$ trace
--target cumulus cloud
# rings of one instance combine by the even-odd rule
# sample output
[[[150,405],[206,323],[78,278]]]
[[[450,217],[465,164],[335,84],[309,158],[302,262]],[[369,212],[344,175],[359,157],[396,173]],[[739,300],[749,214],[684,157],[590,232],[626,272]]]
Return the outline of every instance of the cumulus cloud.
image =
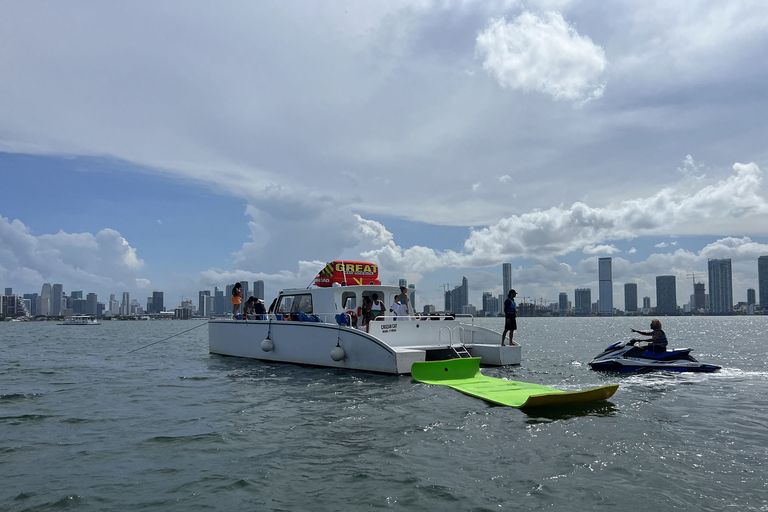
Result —
[[[494,19],[476,38],[476,55],[483,59],[483,68],[498,81],[501,86],[524,91],[537,91],[551,96],[555,99],[582,102],[602,96],[605,86],[601,80],[608,63],[602,48],[594,44],[589,37],[581,35],[557,12],[547,12],[540,17],[533,13],[526,11],[510,22],[504,18]]]
[[[418,246],[404,249],[391,242],[386,246],[366,253],[369,257],[376,258],[387,268],[398,269],[409,268],[421,274],[443,267],[478,267],[495,265],[517,258],[540,258],[561,256],[576,251],[592,254],[611,254],[619,251],[607,241],[629,240],[642,236],[657,235],[702,234],[712,226],[702,224],[705,219],[708,224],[720,222],[732,229],[734,224],[763,235],[768,233],[765,217],[768,213],[768,203],[759,193],[763,172],[754,164],[733,164],[734,174],[713,184],[688,193],[674,187],[665,188],[650,197],[630,200],[604,207],[593,207],[579,202],[567,207],[558,207],[507,217],[495,224],[481,229],[472,229],[464,244],[464,251],[440,251]]]
[[[599,255],[610,255],[621,251],[612,245],[602,244],[599,245],[591,244],[586,246],[581,251],[586,254]]]
[[[145,264],[138,256],[137,251],[117,231],[107,228],[95,233],[59,233],[36,236],[19,220],[10,221],[0,215],[0,265],[3,269],[3,278],[29,290],[37,290],[44,281],[66,282],[70,287],[100,290],[116,287],[132,288]]]

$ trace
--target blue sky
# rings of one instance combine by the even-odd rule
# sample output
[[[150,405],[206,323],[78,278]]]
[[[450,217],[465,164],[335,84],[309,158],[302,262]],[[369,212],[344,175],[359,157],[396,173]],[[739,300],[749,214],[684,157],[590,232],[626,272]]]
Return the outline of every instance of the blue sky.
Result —
[[[482,291],[501,293],[501,263],[513,263],[515,287],[521,295],[555,300],[559,292],[589,285],[597,293],[597,257],[614,257],[614,305],[623,307],[623,282],[637,282],[640,295],[655,298],[655,275],[676,274],[681,306],[691,292],[690,271],[705,277],[707,258],[733,258],[735,300],[744,300],[748,286],[756,288],[757,257],[768,253],[768,117],[767,79],[768,5],[757,1],[718,3],[615,2],[597,10],[587,1],[420,2],[290,3],[138,1],[123,5],[79,0],[32,5],[20,2],[0,3],[0,285],[21,293],[38,292],[43,282],[61,282],[66,290],[95,291],[102,301],[126,291],[143,301],[154,290],[165,290],[167,305],[239,279],[264,279],[269,297],[285,286],[306,286],[326,261],[342,258],[378,261],[385,282],[405,277],[419,289],[418,303],[441,304],[442,285],[470,279],[470,301],[479,307]]]

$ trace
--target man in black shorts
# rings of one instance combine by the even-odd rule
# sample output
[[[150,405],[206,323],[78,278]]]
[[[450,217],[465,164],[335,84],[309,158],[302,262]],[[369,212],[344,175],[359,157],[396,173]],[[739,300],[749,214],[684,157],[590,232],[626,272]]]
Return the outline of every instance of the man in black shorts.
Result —
[[[513,338],[514,331],[517,327],[516,322],[516,305],[514,299],[516,295],[516,291],[512,288],[508,293],[508,298],[504,301],[505,323],[505,327],[503,332],[501,345],[505,347],[505,338],[508,331],[509,333],[509,346],[513,346],[514,343]]]

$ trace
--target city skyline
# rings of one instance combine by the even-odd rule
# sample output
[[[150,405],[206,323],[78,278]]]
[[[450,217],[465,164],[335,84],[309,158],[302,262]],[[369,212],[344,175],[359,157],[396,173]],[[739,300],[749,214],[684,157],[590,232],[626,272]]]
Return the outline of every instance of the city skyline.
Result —
[[[651,307],[660,315],[676,314],[679,307],[688,305],[693,309],[703,309],[705,293],[711,314],[731,314],[734,303],[759,303],[756,290],[763,290],[768,279],[768,255],[757,258],[757,284],[747,287],[745,300],[734,299],[732,288],[732,263],[730,259],[708,259],[708,283],[695,282],[695,273],[686,274],[692,277],[693,293],[681,296],[691,298],[681,305],[677,297],[678,284],[675,275],[662,275],[655,278],[655,304],[642,305],[645,310]],[[88,292],[86,300],[82,298],[83,290],[72,290],[68,296],[62,283],[43,283],[40,293],[12,293],[25,298],[34,295],[38,302],[29,309],[45,316],[47,311],[54,317],[53,311],[64,309],[65,303],[51,299],[54,294],[69,300],[82,301],[79,307],[70,307],[75,314],[96,314],[97,293]],[[198,290],[198,301],[196,305],[192,296],[181,296],[179,305],[168,309],[164,309],[164,291],[153,291],[151,296],[147,296],[143,313],[159,313],[192,304],[199,311],[214,310],[221,313],[226,309],[224,304],[234,285],[228,283],[223,291],[216,287],[211,290]],[[612,282],[612,258],[598,258],[598,301],[589,305],[591,309],[595,304],[600,315],[610,315],[619,308],[612,308],[607,312],[599,297],[609,288],[604,283],[609,283],[614,295],[618,293],[622,294],[625,312],[637,311],[638,288],[635,282],[621,284]],[[461,283],[449,290],[445,284],[441,303],[445,310],[459,308],[462,312],[484,311],[489,303],[495,310],[505,297],[503,293],[495,295],[489,291],[481,292],[481,307],[471,300],[469,280],[463,275]],[[110,294],[110,302],[99,302],[105,310],[117,314],[127,314],[129,301],[138,305],[142,304],[136,298],[130,299],[130,292],[122,292],[122,301],[114,300],[115,294]],[[522,304],[530,302],[550,306],[556,304],[561,311],[564,303],[571,302],[569,293],[560,291],[555,301],[541,297],[519,295]],[[263,280],[253,281],[253,289],[247,281],[240,281],[246,297],[253,295],[265,301]],[[578,287],[573,290],[573,305],[579,302],[581,309],[579,314],[584,314],[586,291],[591,296],[591,287]],[[418,290],[403,277],[398,280],[400,286],[407,285],[410,290],[412,303],[416,304],[419,300]],[[503,264],[501,277],[502,289],[507,288],[510,264]],[[714,295],[704,292],[707,286],[714,287]],[[4,287],[5,295],[11,295],[13,287]],[[113,303],[117,303],[119,312],[114,312]],[[580,301],[576,301],[576,294],[582,293]],[[435,306],[426,300],[421,304]]]
[[[167,308],[184,296],[199,304],[198,292],[238,281],[264,281],[266,298],[281,289],[306,287],[325,262],[341,259],[374,261],[387,284],[403,278],[416,287],[420,304],[441,304],[443,292],[469,280],[468,301],[479,306],[483,293],[504,294],[503,265],[509,263],[507,283],[522,296],[557,302],[560,292],[589,286],[599,296],[598,258],[611,258],[612,283],[636,282],[639,296],[655,298],[655,276],[674,275],[680,302],[693,293],[689,273],[705,277],[709,259],[732,259],[732,293],[736,302],[756,283],[756,258],[768,254],[768,126],[767,67],[759,53],[768,43],[768,3],[669,4],[661,17],[656,4],[622,3],[600,11],[583,2],[360,2],[347,6],[319,2],[237,4],[224,1],[214,16],[174,0],[162,4],[138,3],[117,11],[109,5],[72,0],[39,7],[29,2],[0,2],[0,177],[0,286],[36,292],[44,281],[105,296],[127,292],[141,299],[163,289]],[[612,285],[610,299],[615,307],[623,303],[623,288]]]

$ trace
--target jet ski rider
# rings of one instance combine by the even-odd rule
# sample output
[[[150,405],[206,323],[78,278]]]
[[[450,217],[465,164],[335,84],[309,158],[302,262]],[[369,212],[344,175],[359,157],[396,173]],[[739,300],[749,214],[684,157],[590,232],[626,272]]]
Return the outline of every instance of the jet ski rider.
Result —
[[[632,343],[647,342],[644,348],[650,349],[655,353],[662,353],[666,351],[668,343],[665,333],[662,329],[662,322],[657,318],[653,318],[650,324],[652,331],[642,331],[631,329],[632,332],[647,336],[652,336],[648,339],[635,339],[631,340]]]

